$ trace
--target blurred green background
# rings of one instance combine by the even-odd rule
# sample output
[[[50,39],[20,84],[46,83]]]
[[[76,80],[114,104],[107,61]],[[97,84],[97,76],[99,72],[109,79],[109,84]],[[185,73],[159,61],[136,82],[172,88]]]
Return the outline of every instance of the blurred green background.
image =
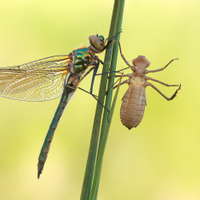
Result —
[[[150,69],[156,69],[164,66],[173,58],[180,58],[162,72],[153,74],[150,76],[170,84],[182,83],[182,89],[173,101],[168,102],[153,89],[147,87],[147,105],[142,123],[135,129],[129,130],[121,124],[119,114],[122,97],[128,86],[121,87],[111,128],[104,159],[98,199],[109,200],[133,199],[142,200],[200,200],[200,130],[199,126],[200,112],[199,96],[200,86],[199,78],[200,74],[200,0],[127,0],[125,4],[121,38],[122,49],[127,60],[131,60],[139,55],[144,55],[151,62]],[[59,123],[43,173],[39,181],[37,177],[37,160],[43,141],[60,99],[44,102],[23,102],[0,98],[0,199],[41,200],[79,199],[84,175],[94,116],[96,101],[89,95],[79,90],[67,107]],[[55,0],[42,0],[38,1],[28,0],[0,0],[0,67],[20,64],[53,55],[68,54],[81,43],[88,45],[87,39],[90,34],[101,34],[107,37],[111,19],[113,4],[114,0],[77,0],[73,1]],[[165,94],[170,97],[176,88],[169,88],[154,83]],[[89,90],[92,73],[80,83],[82,88]],[[123,60],[118,56],[118,70],[125,66]],[[94,93],[98,94],[98,80],[96,81]],[[103,54],[99,57],[103,59]]]

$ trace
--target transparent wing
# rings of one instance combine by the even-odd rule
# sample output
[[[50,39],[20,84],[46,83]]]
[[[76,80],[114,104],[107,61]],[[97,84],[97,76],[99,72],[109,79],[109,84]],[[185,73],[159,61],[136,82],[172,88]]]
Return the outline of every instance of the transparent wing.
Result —
[[[59,56],[53,56],[27,63],[17,66],[10,67],[0,68],[0,96],[15,99],[29,101],[43,101],[52,99],[57,97],[61,95],[63,91],[65,77],[69,72],[69,68],[68,64],[71,62],[71,58],[67,55],[61,55]]]

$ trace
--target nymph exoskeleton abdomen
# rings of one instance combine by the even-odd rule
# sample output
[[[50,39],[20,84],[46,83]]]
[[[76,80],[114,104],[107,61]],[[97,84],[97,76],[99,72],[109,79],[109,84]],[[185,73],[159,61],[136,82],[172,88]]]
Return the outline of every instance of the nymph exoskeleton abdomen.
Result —
[[[131,84],[133,85],[129,85],[129,87],[124,96],[123,95],[122,103],[120,111],[120,117],[123,125],[130,129],[139,125],[143,117],[146,103],[145,87],[141,85],[137,84]]]

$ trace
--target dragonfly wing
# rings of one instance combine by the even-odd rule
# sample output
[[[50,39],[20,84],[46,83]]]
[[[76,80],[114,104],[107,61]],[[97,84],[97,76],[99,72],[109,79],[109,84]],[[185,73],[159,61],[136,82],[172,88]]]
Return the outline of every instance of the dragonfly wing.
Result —
[[[53,56],[49,57],[39,60],[27,63],[17,66],[10,67],[0,68],[0,96],[15,99],[29,101],[43,101],[53,99],[61,95],[63,91],[65,77],[69,72],[69,65],[67,65],[71,62],[71,58],[67,55],[62,56]]]

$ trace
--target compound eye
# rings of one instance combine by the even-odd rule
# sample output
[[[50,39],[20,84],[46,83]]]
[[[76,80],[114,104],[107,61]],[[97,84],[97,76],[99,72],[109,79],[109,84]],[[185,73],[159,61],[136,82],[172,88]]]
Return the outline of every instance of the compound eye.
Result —
[[[104,37],[100,35],[99,38],[101,41],[102,45],[104,45],[105,41],[104,42]]]

